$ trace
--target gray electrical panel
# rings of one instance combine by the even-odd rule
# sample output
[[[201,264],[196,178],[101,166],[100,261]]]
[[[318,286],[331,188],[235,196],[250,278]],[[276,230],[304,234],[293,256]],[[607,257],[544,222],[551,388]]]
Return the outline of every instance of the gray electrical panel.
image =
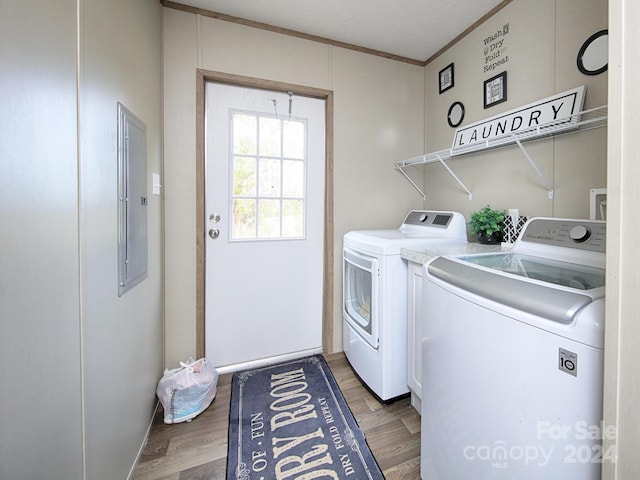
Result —
[[[146,125],[122,105],[118,102],[118,259],[118,295],[120,296],[146,278],[147,274],[147,182]]]

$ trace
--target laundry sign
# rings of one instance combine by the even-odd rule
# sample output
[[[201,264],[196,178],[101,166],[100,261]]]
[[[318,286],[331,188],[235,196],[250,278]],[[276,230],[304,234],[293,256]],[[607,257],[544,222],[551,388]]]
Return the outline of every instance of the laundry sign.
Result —
[[[566,124],[571,122],[575,123],[579,120],[575,115],[581,111],[583,105],[585,90],[584,85],[518,108],[497,115],[473,124],[462,127],[456,130],[451,151],[452,155],[467,153],[478,149],[510,142],[518,135],[528,135],[532,137],[548,133],[559,126],[566,128]]]

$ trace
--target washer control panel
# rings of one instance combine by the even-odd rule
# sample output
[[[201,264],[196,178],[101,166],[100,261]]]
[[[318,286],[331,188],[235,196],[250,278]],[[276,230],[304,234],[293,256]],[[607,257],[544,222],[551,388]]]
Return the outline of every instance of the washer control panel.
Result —
[[[606,245],[606,223],[602,221],[576,220],[545,218],[535,218],[530,221],[521,236],[521,241],[571,248],[600,252],[604,253]]]

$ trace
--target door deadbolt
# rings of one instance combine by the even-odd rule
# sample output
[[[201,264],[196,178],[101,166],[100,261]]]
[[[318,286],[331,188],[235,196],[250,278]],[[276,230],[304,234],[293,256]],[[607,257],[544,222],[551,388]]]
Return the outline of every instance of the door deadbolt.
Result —
[[[208,233],[209,235],[212,239],[216,239],[218,238],[220,233],[219,229],[215,228],[217,229],[211,228],[213,229],[209,229]]]
[[[212,214],[209,217],[210,222],[214,223],[218,223],[220,220],[220,215],[216,213]]]

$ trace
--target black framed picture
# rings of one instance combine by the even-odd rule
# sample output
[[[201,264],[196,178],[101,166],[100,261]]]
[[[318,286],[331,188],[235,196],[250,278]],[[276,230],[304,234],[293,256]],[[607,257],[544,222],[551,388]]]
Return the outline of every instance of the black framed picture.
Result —
[[[439,72],[439,95],[446,91],[450,89],[454,86],[454,65],[455,64],[451,63]]]
[[[507,72],[505,71],[489,79],[484,81],[484,107],[485,109],[492,106],[507,101]]]

